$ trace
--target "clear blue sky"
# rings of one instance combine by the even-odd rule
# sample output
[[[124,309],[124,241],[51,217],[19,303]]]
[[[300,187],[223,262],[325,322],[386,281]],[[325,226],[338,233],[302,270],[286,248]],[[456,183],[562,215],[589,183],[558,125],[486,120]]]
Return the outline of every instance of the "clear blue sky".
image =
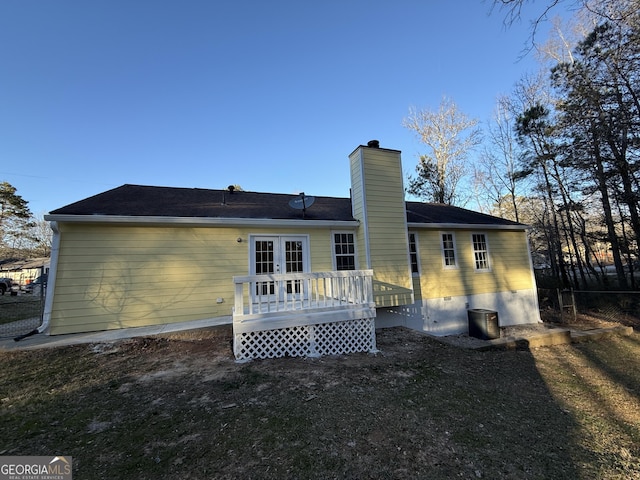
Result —
[[[126,183],[216,189],[239,183],[245,190],[335,196],[349,196],[348,154],[359,145],[378,138],[382,147],[402,150],[404,171],[412,173],[422,146],[402,124],[410,106],[436,109],[443,94],[451,97],[464,112],[485,122],[491,116],[497,94],[508,93],[524,72],[533,70],[533,58],[517,61],[528,37],[528,17],[512,29],[503,28],[501,13],[489,16],[490,2],[466,0],[331,0],[311,2],[296,0],[216,0],[5,0],[0,3],[0,179],[12,183],[37,215]],[[537,11],[535,3],[524,14]]]

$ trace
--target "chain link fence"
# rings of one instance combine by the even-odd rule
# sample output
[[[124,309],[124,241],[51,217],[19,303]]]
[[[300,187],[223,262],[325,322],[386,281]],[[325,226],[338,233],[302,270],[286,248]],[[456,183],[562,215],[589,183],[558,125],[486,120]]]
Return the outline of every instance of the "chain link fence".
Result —
[[[593,316],[605,321],[620,322],[629,317],[640,318],[640,291],[598,291],[549,289],[539,288],[538,293],[542,319],[546,320],[567,323],[581,313]]]
[[[0,296],[0,338],[17,337],[31,332],[39,327],[42,323],[46,293],[46,283],[43,287],[35,288],[30,292],[18,291],[8,292]]]

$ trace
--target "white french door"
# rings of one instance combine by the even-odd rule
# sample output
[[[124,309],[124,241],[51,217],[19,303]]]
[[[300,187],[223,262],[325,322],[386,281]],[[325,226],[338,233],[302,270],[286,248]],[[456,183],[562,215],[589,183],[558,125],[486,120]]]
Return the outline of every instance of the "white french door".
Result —
[[[308,247],[308,236],[287,236],[265,235],[263,236],[253,236],[251,246],[251,275],[263,275],[287,273],[303,273],[309,271]],[[290,300],[294,298],[298,298],[302,295],[306,295],[304,283],[300,280],[291,280],[284,282],[277,282],[267,280],[256,284],[254,295],[261,297],[260,301],[282,299],[286,298]]]

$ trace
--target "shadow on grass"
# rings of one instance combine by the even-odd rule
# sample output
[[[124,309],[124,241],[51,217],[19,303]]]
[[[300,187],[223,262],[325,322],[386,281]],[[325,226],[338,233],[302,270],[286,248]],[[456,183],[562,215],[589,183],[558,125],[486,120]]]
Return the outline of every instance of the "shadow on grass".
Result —
[[[184,340],[140,339],[104,346],[71,347],[54,350],[0,354],[3,435],[0,448],[3,455],[42,455],[61,454],[73,456],[77,478],[328,478],[529,478],[578,479],[619,472],[620,464],[611,465],[583,439],[583,418],[575,411],[571,395],[587,386],[550,381],[550,372],[564,372],[557,378],[573,377],[574,369],[555,348],[536,351],[476,352],[457,349],[402,329],[378,331],[380,354],[300,359],[263,360],[241,365],[234,363],[226,339]],[[604,436],[613,445],[622,433],[615,427]],[[586,348],[585,358],[597,355]]]
[[[640,393],[638,389],[640,385],[640,347],[637,334],[628,337],[618,336],[596,342],[591,342],[554,350],[555,360],[552,364],[539,362],[539,369],[551,392],[562,406],[570,411],[577,424],[572,435],[572,443],[586,453],[586,457],[575,459],[589,465],[589,471],[593,478],[638,478],[640,474]]]

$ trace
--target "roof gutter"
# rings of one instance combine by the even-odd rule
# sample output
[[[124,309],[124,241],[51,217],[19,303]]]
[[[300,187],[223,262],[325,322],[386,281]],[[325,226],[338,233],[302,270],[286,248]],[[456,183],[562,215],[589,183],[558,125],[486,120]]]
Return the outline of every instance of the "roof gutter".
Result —
[[[327,220],[277,219],[259,218],[179,217],[149,216],[89,215],[54,215],[45,215],[44,219],[49,222],[66,223],[101,224],[126,225],[167,225],[196,227],[219,226],[255,226],[323,228],[329,227],[350,228],[358,227],[360,223],[356,220],[349,221]]]
[[[409,228],[427,228],[444,230],[453,229],[478,230],[503,230],[522,231],[530,229],[531,227],[523,224],[519,225],[507,225],[485,224],[472,224],[450,223],[429,223],[411,222],[407,224]]]
[[[147,216],[92,215],[84,215],[55,214],[43,216],[46,221],[62,223],[107,224],[167,225],[201,227],[214,226],[257,226],[286,227],[301,226],[315,228],[337,227],[342,228],[357,228],[361,223],[357,220],[348,221],[328,220],[277,219],[261,218],[231,218],[209,217],[181,217]],[[528,230],[532,227],[523,224],[515,225],[445,223],[407,222],[408,228],[455,229],[511,230],[516,231]]]

